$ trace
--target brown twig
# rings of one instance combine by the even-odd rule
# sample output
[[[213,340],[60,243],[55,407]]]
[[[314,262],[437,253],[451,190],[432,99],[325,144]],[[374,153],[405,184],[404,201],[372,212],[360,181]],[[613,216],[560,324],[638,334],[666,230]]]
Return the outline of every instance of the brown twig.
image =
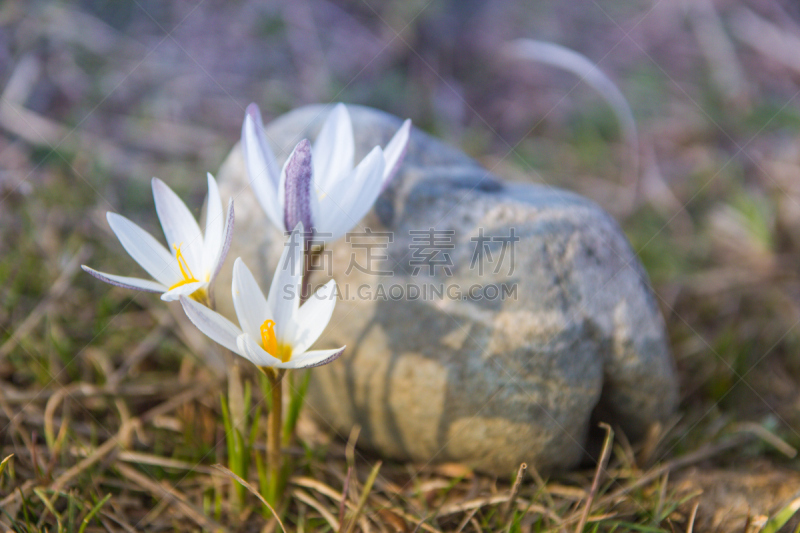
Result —
[[[507,502],[503,517],[503,522],[509,522],[509,519],[513,516],[514,506],[524,477],[527,469],[527,464],[523,462],[519,466],[515,480],[510,492],[508,502]]]
[[[443,517],[487,506],[504,503],[509,500],[510,494],[497,494],[495,495],[477,498],[441,507],[436,515],[439,517]],[[530,511],[538,513],[548,517],[558,523],[562,522],[561,518],[553,512],[547,508],[518,499],[518,508],[524,503],[525,507]]]
[[[44,428],[45,438],[48,446],[52,447],[55,442],[54,424],[53,420],[56,409],[66,396],[71,395],[73,391],[79,388],[80,384],[70,384],[72,385],[58,389],[50,398],[45,405],[44,416]]]
[[[467,514],[466,514],[458,526],[454,533],[461,533],[466,526],[474,516],[477,512],[479,508],[477,507],[473,509]]]
[[[662,478],[661,485],[659,491],[659,496],[656,507],[655,512],[655,516],[659,521],[663,508],[664,502],[666,498],[666,493],[668,485],[669,479],[669,472],[665,472]]]
[[[70,396],[74,399],[101,396],[130,397],[153,396],[174,396],[179,390],[187,388],[185,383],[178,380],[168,379],[155,384],[141,383],[133,383],[122,385],[116,390],[112,390],[105,386],[96,386],[85,382],[77,383],[71,391]],[[46,400],[59,393],[60,389],[51,389],[32,391],[19,391],[4,382],[3,399],[13,404],[25,404],[35,401]]]
[[[118,432],[107,440],[91,454],[77,464],[60,475],[51,486],[51,490],[58,492],[62,490],[76,477],[84,471],[101,460],[107,455],[116,449],[119,444],[128,440],[128,434],[133,429],[136,419],[132,419],[121,426]]]
[[[336,490],[330,486],[316,479],[308,477],[291,477],[290,482],[298,486],[312,489],[322,494],[335,501],[342,501],[342,493]],[[349,501],[345,501],[348,507],[354,508],[354,504]]]
[[[212,386],[217,386],[219,380],[214,380],[189,390],[151,409],[138,418],[130,418],[123,423],[116,434],[107,439],[104,443],[76,465],[63,472],[50,486],[51,491],[61,491],[76,477],[111,453],[119,446],[129,441],[130,431],[142,423],[153,419],[162,414],[166,413],[204,393]],[[37,484],[33,482],[23,484],[19,490],[12,493],[0,501],[0,508],[5,508],[13,503],[20,496],[27,497]]]
[[[333,531],[340,531],[340,524],[329,510],[327,510],[324,505],[319,502],[306,492],[299,489],[294,489],[291,494],[297,499],[308,505],[317,511],[328,523]]]
[[[777,450],[788,458],[793,459],[797,454],[797,450],[779,437],[762,426],[753,422],[741,422],[734,425],[732,429],[734,432],[749,433],[761,439],[772,446]]]
[[[637,489],[648,485],[660,477],[666,472],[672,472],[713,457],[725,451],[739,446],[751,440],[753,436],[745,434],[738,434],[731,438],[727,441],[719,444],[707,445],[695,451],[674,459],[647,473],[625,486],[602,498],[599,502],[604,505],[609,504],[615,500]]]
[[[171,411],[180,406],[201,396],[210,390],[220,387],[224,380],[224,377],[219,377],[216,379],[201,383],[197,386],[190,389],[160,404],[146,412],[139,417],[142,423],[146,423],[153,420],[158,417]]]
[[[118,463],[113,466],[121,475],[130,480],[155,496],[159,499],[166,499],[175,502],[185,516],[193,521],[199,526],[221,532],[227,531],[227,528],[209,517],[199,509],[189,502],[185,496],[169,485],[165,482],[159,483],[141,473],[137,470],[121,463]]]
[[[591,508],[593,502],[598,492],[601,478],[610,457],[614,434],[614,430],[607,424],[602,422],[598,425],[603,428],[606,432],[600,459],[597,466],[594,477],[580,520],[576,529],[576,533],[583,533]]]
[[[344,481],[342,495],[340,499],[339,510],[339,523],[344,524],[346,504],[347,504],[347,495],[349,487],[350,480],[353,472],[353,467],[348,465],[347,474]]]
[[[216,473],[213,468],[188,462],[161,456],[132,451],[119,451],[115,459],[134,464],[139,464],[155,466],[172,469],[190,471],[195,473],[210,474]],[[73,446],[69,451],[70,454],[76,456],[86,456],[87,453]]]
[[[687,528],[686,533],[693,533],[693,530],[696,518],[697,512],[700,503],[698,500],[694,505],[689,519]]]

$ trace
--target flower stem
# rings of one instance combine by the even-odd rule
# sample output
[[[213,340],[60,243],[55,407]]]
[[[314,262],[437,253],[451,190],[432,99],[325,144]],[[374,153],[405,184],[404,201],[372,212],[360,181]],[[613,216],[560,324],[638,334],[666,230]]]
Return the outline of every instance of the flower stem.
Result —
[[[281,467],[282,463],[281,456],[282,416],[282,380],[285,370],[270,369],[266,373],[270,384],[271,394],[271,407],[268,418],[267,453],[267,459],[270,493],[267,497],[274,505],[278,503],[282,491],[281,482]]]
[[[318,248],[312,247],[307,245],[306,252],[304,256],[302,281],[301,284],[301,294],[300,301],[302,305],[311,295],[311,276],[313,272],[312,265],[314,264],[315,258],[319,258],[320,264],[325,259],[321,257],[324,250],[324,245]]]
[[[244,427],[245,410],[244,399],[240,375],[240,369],[238,361],[234,360],[233,364],[229,366],[228,383],[228,407],[230,422],[230,428],[226,428],[232,433],[229,441],[228,457],[230,470],[242,477],[248,474],[238,465],[246,465],[242,454],[247,452],[244,448],[236,445],[242,441],[241,437],[246,434]],[[246,488],[238,483],[231,485],[230,498],[235,512],[240,512],[244,502]]]

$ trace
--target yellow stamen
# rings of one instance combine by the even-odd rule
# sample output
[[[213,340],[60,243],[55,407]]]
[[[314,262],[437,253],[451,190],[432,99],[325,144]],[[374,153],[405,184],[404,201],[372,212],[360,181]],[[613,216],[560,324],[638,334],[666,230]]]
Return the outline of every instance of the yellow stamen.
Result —
[[[269,354],[285,363],[291,359],[292,349],[289,345],[277,343],[278,341],[274,331],[275,321],[267,319],[261,326],[260,330],[262,338],[262,346]]]
[[[175,244],[173,246],[176,252],[176,256],[181,274],[184,279],[169,287],[169,290],[185,285],[189,283],[199,282],[193,275],[180,249],[181,245]]]

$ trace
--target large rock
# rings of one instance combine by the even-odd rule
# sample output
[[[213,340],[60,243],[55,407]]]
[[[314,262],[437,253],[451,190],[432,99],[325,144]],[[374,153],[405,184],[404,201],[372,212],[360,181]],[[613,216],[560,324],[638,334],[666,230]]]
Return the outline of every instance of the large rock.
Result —
[[[545,186],[503,183],[464,154],[418,131],[414,131],[403,168],[361,225],[375,232],[392,232],[393,240],[387,248],[373,247],[372,256],[386,256],[368,265],[362,237],[334,242],[329,260],[343,296],[319,347],[347,344],[345,355],[336,363],[315,369],[307,403],[317,418],[345,437],[356,423],[363,427],[358,443],[391,458],[422,462],[461,461],[487,473],[508,474],[524,461],[544,471],[572,467],[584,456],[590,421],[600,419],[621,427],[631,439],[642,435],[652,423],[666,419],[676,408],[677,386],[663,322],[644,272],[616,223],[595,204],[575,194]],[[249,190],[240,154],[236,148],[219,173],[223,196],[236,198],[236,228],[232,258],[240,255],[267,287],[282,246],[282,235],[272,228]],[[313,106],[295,110],[266,127],[280,163],[303,136],[313,140],[329,108]],[[359,161],[374,144],[384,145],[400,125],[399,119],[368,108],[350,106]],[[480,247],[486,239],[510,237],[512,228],[519,242],[507,244],[502,263],[502,239]],[[402,292],[413,297],[412,286],[428,291],[415,298],[393,299]],[[426,231],[435,228],[437,243],[410,231]],[[372,273],[349,268],[352,256]],[[314,285],[326,281],[325,271],[313,274]],[[495,286],[511,293],[492,299]],[[463,295],[473,285],[483,289],[471,297]],[[372,235],[373,244],[386,243],[385,237]],[[474,262],[476,245],[485,252]],[[441,286],[448,292],[430,297]]]

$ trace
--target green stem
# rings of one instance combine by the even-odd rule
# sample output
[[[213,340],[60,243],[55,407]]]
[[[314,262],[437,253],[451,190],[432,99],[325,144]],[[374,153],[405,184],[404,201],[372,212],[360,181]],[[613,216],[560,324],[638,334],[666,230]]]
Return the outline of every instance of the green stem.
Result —
[[[307,246],[303,264],[303,272],[300,293],[300,300],[302,305],[311,295],[311,276],[313,272],[311,268],[310,268],[313,263],[315,257],[321,256],[324,250],[324,244],[318,248],[313,248]],[[320,262],[324,260],[321,258]]]
[[[281,489],[281,446],[282,424],[282,380],[285,370],[269,369],[266,373],[270,383],[271,393],[271,407],[268,418],[267,453],[267,461],[270,491],[268,498],[272,500],[273,505],[279,502]]]

